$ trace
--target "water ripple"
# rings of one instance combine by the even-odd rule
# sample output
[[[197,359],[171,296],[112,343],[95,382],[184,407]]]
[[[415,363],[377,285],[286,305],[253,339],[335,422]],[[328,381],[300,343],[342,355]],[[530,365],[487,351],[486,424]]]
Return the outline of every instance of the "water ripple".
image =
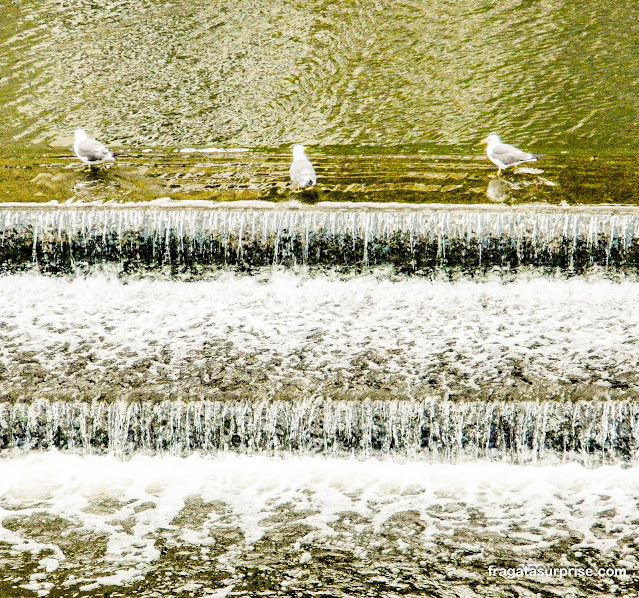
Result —
[[[637,7],[604,0],[589,4],[588,9],[563,3],[522,3],[514,0],[490,6],[479,0],[465,3],[464,7],[444,2],[396,2],[384,7],[377,0],[349,3],[308,0],[295,6],[266,0],[210,3],[203,0],[162,3],[77,0],[72,7],[56,0],[39,3],[23,0],[11,35],[5,32],[3,48],[13,59],[0,63],[0,92],[11,109],[5,124],[15,138],[60,143],[80,123],[101,134],[107,141],[173,146],[183,143],[221,142],[267,146],[306,141],[322,144],[423,144],[468,145],[496,129],[516,143],[538,143],[546,148],[605,148],[625,151],[634,147],[637,134],[635,93],[639,63],[631,14]]]

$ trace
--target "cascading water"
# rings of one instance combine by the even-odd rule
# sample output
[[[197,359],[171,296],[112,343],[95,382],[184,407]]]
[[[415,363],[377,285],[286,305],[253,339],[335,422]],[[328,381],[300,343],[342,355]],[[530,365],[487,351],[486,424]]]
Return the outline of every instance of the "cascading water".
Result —
[[[542,402],[362,401],[271,401],[127,403],[39,402],[30,404],[18,403],[0,405],[0,438],[4,449],[19,448],[32,450],[57,448],[85,453],[113,452],[123,457],[138,453],[187,455],[194,451],[214,452],[223,451],[312,454],[340,456],[403,456],[439,461],[497,458],[519,463],[567,460],[594,464],[619,460],[633,461],[639,452],[639,408],[635,402]]]
[[[90,0],[6,0],[0,7],[0,598],[636,598],[639,594],[639,272],[637,145],[638,2],[601,0],[585,2],[454,1]],[[544,158],[494,177],[496,170],[475,144],[489,133]],[[73,130],[79,126],[118,153],[115,164],[88,172],[73,156]],[[319,179],[313,193],[293,193],[288,173],[293,143],[305,143]],[[562,572],[523,576],[539,567]]]
[[[7,209],[0,210],[0,261],[5,272],[35,266],[47,272],[74,272],[98,264],[115,263],[125,272],[170,268],[174,271],[196,273],[225,266],[248,268],[276,265],[303,265],[355,270],[377,266],[391,266],[400,273],[429,274],[440,271],[479,274],[495,269],[511,273],[530,266],[552,272],[583,273],[596,268],[635,275],[639,266],[639,216],[634,208],[611,214],[599,210],[450,208],[364,209],[298,209],[155,208],[124,207],[103,207]]]
[[[0,592],[9,596],[102,595],[256,596],[268,593],[311,595],[323,587],[329,595],[458,595],[459,579],[474,578],[474,595],[570,588],[576,596],[633,592],[639,496],[639,308],[637,214],[635,210],[524,208],[320,206],[179,207],[157,205],[10,207],[0,209],[0,449],[5,457],[0,484],[0,558],[11,570],[0,576]],[[490,576],[486,567],[548,566],[577,565],[603,573],[591,577],[520,579]]]

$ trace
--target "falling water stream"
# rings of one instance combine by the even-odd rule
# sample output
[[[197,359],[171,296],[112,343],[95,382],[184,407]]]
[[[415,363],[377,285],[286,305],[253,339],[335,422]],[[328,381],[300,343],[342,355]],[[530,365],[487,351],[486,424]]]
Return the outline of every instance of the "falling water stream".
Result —
[[[0,446],[5,457],[0,485],[0,548],[7,568],[0,586],[7,595],[172,595],[176,596],[300,594],[454,595],[471,578],[475,592],[551,591],[612,595],[633,588],[636,557],[639,431],[637,217],[635,208],[482,207],[265,204],[183,206],[157,202],[151,205],[6,207],[0,211],[0,252],[4,274],[0,279]],[[603,572],[592,576],[494,576],[487,566],[514,567],[571,566]]]
[[[12,208],[0,210],[0,253],[3,271],[38,269],[51,272],[73,272],[110,263],[123,272],[169,269],[172,273],[199,274],[226,266],[243,269],[271,266],[305,266],[356,271],[376,266],[389,266],[399,273],[428,275],[455,272],[471,275],[495,271],[513,274],[525,268],[536,268],[545,273],[581,274],[597,268],[613,274],[635,274],[639,265],[639,213],[634,207],[615,211],[536,208],[509,209],[430,206],[388,209],[347,207],[341,209],[261,206],[249,202],[241,207],[144,207]]]
[[[637,2],[484,0],[450,1],[188,0],[0,0],[0,597],[5,598],[385,597],[490,598],[639,596],[639,336],[638,13]],[[476,144],[490,133],[545,157],[499,176]],[[118,153],[115,166],[87,171],[72,155],[73,130],[81,126]],[[314,190],[297,194],[288,180],[291,144],[303,142],[319,176]]]

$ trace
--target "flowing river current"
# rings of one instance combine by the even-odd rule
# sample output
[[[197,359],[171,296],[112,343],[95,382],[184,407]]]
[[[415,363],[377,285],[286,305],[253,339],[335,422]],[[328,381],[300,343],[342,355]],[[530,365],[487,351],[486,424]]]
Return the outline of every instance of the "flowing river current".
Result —
[[[0,598],[635,598],[639,597],[639,107],[639,2],[571,0],[0,0]],[[542,158],[502,172],[484,156],[478,142],[491,133]],[[76,159],[72,148],[77,127],[115,151],[116,163],[92,170]],[[315,188],[297,193],[288,177],[292,145],[303,143],[318,176]]]
[[[178,206],[163,202],[148,205],[5,207],[0,212],[0,348],[0,447],[1,593],[8,596],[426,596],[629,595],[636,588],[639,487],[639,375],[639,225],[637,209],[435,206],[303,206],[299,203]],[[578,573],[537,572],[554,567]]]

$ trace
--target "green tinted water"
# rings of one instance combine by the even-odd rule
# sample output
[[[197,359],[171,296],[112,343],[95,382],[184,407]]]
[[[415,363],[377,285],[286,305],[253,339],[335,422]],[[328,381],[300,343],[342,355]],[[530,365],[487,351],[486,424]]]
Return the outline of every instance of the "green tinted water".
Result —
[[[197,0],[106,0],[100,3],[87,0],[2,0],[0,67],[0,141],[5,145],[40,143],[69,147],[74,129],[80,125],[112,145],[165,147],[217,143],[265,148],[303,141],[310,145],[369,145],[431,150],[437,144],[452,153],[476,152],[473,145],[492,130],[500,133],[503,139],[534,151],[616,153],[633,152],[637,149],[639,98],[639,6],[632,1],[595,0],[587,3],[576,1],[469,0],[465,2],[422,0],[383,3],[376,0],[347,1]]]
[[[218,201],[257,200],[280,201],[297,200],[308,203],[327,201],[447,203],[537,203],[578,205],[583,204],[636,204],[639,197],[639,166],[633,156],[549,155],[539,162],[517,171],[508,170],[503,177],[495,177],[497,170],[482,154],[471,155],[431,154],[422,152],[405,155],[381,152],[376,148],[348,147],[334,148],[313,148],[311,156],[319,176],[317,188],[296,194],[289,180],[288,171],[290,156],[287,149],[220,153],[209,153],[156,150],[146,153],[134,148],[123,148],[114,167],[91,170],[83,167],[69,149],[36,147],[0,157],[0,202],[81,201],[142,201],[168,197],[174,200],[209,200]]]

